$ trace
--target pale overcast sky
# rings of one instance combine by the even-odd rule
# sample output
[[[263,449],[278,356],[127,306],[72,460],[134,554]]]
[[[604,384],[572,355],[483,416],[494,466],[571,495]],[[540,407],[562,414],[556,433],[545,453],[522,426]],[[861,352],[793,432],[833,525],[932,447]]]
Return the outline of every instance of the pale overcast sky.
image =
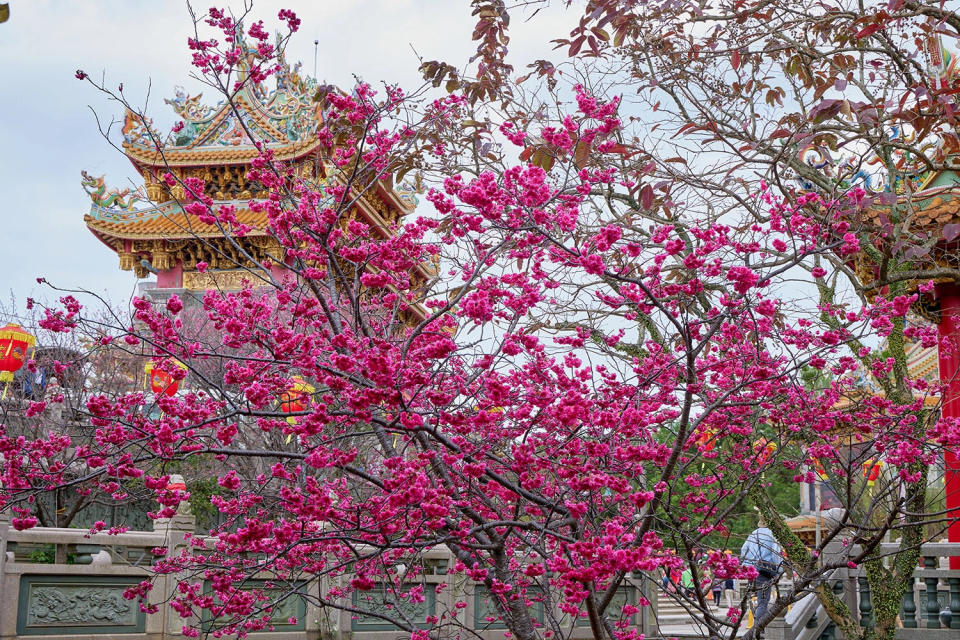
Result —
[[[0,25],[0,218],[0,296],[6,302],[11,291],[21,305],[26,296],[52,299],[51,291],[35,283],[39,275],[62,287],[81,287],[105,294],[117,305],[124,306],[137,285],[133,273],[119,270],[116,256],[90,234],[82,220],[91,202],[79,184],[81,169],[97,176],[106,173],[108,186],[126,186],[137,177],[128,161],[100,136],[91,108],[105,121],[122,116],[122,108],[73,76],[78,68],[98,78],[105,74],[108,87],[122,86],[133,103],[143,103],[149,81],[153,85],[148,110],[160,125],[169,126],[176,120],[161,98],[174,96],[174,85],[184,85],[192,95],[199,89],[189,81],[189,53],[185,43],[192,26],[184,1],[96,0],[85,1],[3,0],[10,3],[11,19]],[[256,0],[253,11],[273,31],[278,8],[292,8],[303,21],[286,54],[289,61],[301,60],[305,72],[313,72],[314,40],[320,40],[316,75],[336,85],[351,86],[355,74],[374,84],[383,79],[410,87],[418,83],[416,50],[425,60],[442,59],[461,66],[476,48],[471,39],[473,23],[468,0]],[[511,26],[511,52],[518,76],[529,61],[544,57],[557,58],[548,41],[563,34],[575,18],[556,4],[548,14],[527,25],[517,13]],[[193,2],[198,13],[224,2]]]

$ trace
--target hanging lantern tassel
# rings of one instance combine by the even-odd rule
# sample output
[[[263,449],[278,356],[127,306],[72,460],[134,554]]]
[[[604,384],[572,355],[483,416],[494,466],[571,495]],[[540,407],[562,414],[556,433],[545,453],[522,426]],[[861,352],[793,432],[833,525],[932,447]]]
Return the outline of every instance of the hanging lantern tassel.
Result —
[[[872,494],[874,486],[879,478],[884,464],[882,460],[874,460],[872,458],[863,463],[863,473],[868,488],[868,492]]]
[[[20,369],[27,360],[27,351],[35,345],[36,340],[34,336],[21,329],[19,325],[13,324],[8,324],[0,329],[0,368],[0,381],[5,382],[2,399],[6,397],[9,385],[14,379],[14,373]]]

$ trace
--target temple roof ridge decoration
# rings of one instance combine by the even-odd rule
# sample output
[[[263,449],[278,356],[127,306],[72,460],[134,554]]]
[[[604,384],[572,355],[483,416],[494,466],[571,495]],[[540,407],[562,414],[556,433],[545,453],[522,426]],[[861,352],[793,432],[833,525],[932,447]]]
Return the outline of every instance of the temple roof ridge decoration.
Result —
[[[902,127],[894,127],[887,138],[893,149],[887,166],[876,154],[860,156],[855,154],[835,159],[823,145],[808,145],[799,151],[799,159],[807,167],[832,179],[841,190],[864,189],[869,203],[855,218],[859,232],[869,234],[877,245],[885,250],[902,251],[905,257],[914,263],[916,272],[930,274],[908,281],[907,291],[921,294],[911,308],[929,322],[939,323],[939,303],[935,296],[919,290],[919,285],[928,279],[938,284],[960,284],[960,140],[959,131],[934,134],[918,140],[915,132],[906,133]],[[881,265],[863,251],[845,259],[846,264],[854,271],[868,299],[872,300],[889,285]],[[801,191],[817,191],[816,186],[802,176],[797,175]]]
[[[245,52],[239,63],[240,87],[229,102],[222,100],[213,106],[201,102],[203,94],[190,95],[180,86],[175,87],[175,96],[164,100],[182,120],[164,137],[156,130],[151,120],[127,110],[122,130],[124,151],[134,160],[150,165],[163,161],[172,165],[211,161],[241,163],[257,156],[261,152],[248,133],[252,132],[257,142],[274,151],[275,159],[285,160],[307,153],[318,145],[316,133],[323,122],[323,102],[315,100],[316,95],[333,88],[319,85],[315,79],[301,76],[299,62],[292,66],[280,55],[272,89],[263,82],[255,82],[247,71],[257,57],[257,53],[240,40],[239,45]]]
[[[808,144],[799,149],[798,156],[801,162],[808,167],[838,181],[842,188],[860,187],[872,195],[895,192],[898,202],[910,200],[917,202],[927,200],[936,196],[958,192],[956,179],[944,182],[944,175],[954,177],[960,169],[960,150],[954,142],[941,138],[926,141],[914,152],[908,147],[917,143],[915,134],[904,135],[902,128],[894,127],[889,136],[889,142],[897,145],[893,152],[892,163],[896,171],[892,185],[882,159],[877,155],[860,156],[854,153],[835,158],[829,148],[821,144]],[[933,168],[925,161],[928,155],[942,158],[941,167]],[[801,177],[798,182],[803,190],[815,190],[814,185]]]
[[[809,168],[836,179],[841,188],[861,187],[871,195],[896,193],[898,203],[911,202],[925,208],[930,199],[940,196],[960,196],[960,138],[957,130],[921,140],[919,146],[916,131],[907,131],[903,125],[893,125],[886,137],[892,148],[890,162],[895,173],[891,182],[886,161],[871,150],[864,154],[844,150],[846,155],[834,158],[826,143],[809,143],[798,150],[798,158]],[[939,36],[929,38],[923,50],[931,85],[947,89],[960,77],[958,57],[945,46]],[[862,104],[838,99],[826,100],[817,108],[835,113]],[[814,185],[799,175],[801,189],[814,190]],[[926,158],[931,154],[942,167],[936,168]],[[874,179],[879,179],[880,184],[874,186]]]

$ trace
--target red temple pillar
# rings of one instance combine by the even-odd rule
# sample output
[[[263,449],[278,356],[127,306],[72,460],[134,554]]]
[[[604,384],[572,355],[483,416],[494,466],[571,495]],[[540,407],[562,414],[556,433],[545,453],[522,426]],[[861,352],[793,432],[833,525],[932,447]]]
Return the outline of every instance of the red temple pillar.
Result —
[[[940,379],[945,388],[942,406],[942,417],[960,418],[960,287],[951,284],[945,285],[937,285],[937,297],[940,304],[941,319],[938,328],[939,343],[938,350],[939,372]],[[954,448],[948,447],[945,452],[945,498],[950,522],[948,530],[948,542],[960,542],[960,457]],[[960,570],[960,557],[951,557],[950,562],[950,570]]]

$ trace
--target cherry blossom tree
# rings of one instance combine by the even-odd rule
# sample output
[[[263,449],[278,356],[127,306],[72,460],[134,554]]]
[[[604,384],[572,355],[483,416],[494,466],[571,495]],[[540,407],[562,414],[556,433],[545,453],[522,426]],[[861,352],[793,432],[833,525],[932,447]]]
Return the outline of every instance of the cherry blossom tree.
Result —
[[[424,602],[429,552],[448,549],[450,581],[467,580],[489,595],[495,617],[518,639],[570,637],[572,619],[588,624],[595,638],[637,638],[637,618],[647,601],[623,601],[624,588],[659,583],[663,570],[690,568],[696,589],[682,601],[712,637],[735,637],[742,632],[746,599],[719,614],[706,603],[709,578],[752,579],[757,571],[721,551],[736,544],[730,521],[753,506],[779,522],[794,580],[758,627],[821,584],[827,571],[873,559],[886,532],[932,519],[915,494],[936,451],[916,444],[918,432],[953,442],[957,426],[923,410],[925,388],[867,346],[876,336],[905,335],[903,320],[916,296],[892,291],[845,307],[828,299],[807,309],[792,307],[786,284],[811,269],[823,289],[826,263],[840,269],[866,246],[854,223],[871,203],[861,189],[788,193],[760,179],[718,211],[705,196],[684,201],[649,177],[676,163],[631,144],[624,101],[579,81],[547,108],[518,113],[519,91],[497,50],[507,15],[501,5],[477,4],[488,75],[474,82],[439,62],[424,67],[445,94],[358,85],[349,93],[330,88],[317,94],[325,109],[321,156],[329,177],[323,185],[295,175],[265,150],[249,176],[271,190],[270,199],[249,204],[265,211],[284,253],[274,261],[296,277],[278,279],[261,263],[242,292],[207,291],[199,302],[205,332],[191,331],[190,309],[176,295],[161,306],[135,298],[132,322],[95,323],[72,294],[44,309],[43,330],[137,348],[174,378],[192,377],[183,394],[154,400],[141,391],[92,394],[85,406],[94,436],[80,445],[58,430],[22,435],[0,430],[0,499],[19,530],[39,524],[30,500],[64,482],[114,496],[125,482],[142,482],[161,505],[154,516],[170,517],[189,496],[168,481],[188,463],[218,470],[219,491],[209,498],[225,521],[153,570],[185,577],[167,603],[185,618],[184,633],[196,635],[204,615],[224,622],[217,632],[243,634],[269,626],[277,600],[294,593],[319,605],[394,624],[415,638],[472,633],[462,617],[463,598],[420,623],[405,615],[403,604]],[[826,537],[857,542],[843,558],[818,559],[785,531],[767,492],[768,474],[787,474],[798,484],[812,482],[815,463],[850,481],[848,506],[866,499],[890,504],[886,521],[856,520],[852,507]],[[242,82],[261,82],[276,71],[278,54],[262,25],[213,8],[199,18],[190,46],[195,71],[230,101]],[[384,233],[350,216],[363,193],[406,172],[426,186],[425,206]],[[899,473],[867,496],[842,448],[850,431],[870,446],[883,447]],[[214,205],[199,180],[186,179],[184,210],[234,238],[245,232],[228,207]],[[904,393],[864,398],[852,374],[864,363]],[[285,413],[280,399],[299,378],[314,388],[304,409]],[[238,80],[238,37],[243,34],[256,46],[256,63]],[[805,366],[828,372],[817,385],[803,384]],[[300,20],[285,10],[278,17],[294,33]],[[143,599],[152,587],[148,580],[127,595]],[[912,338],[931,340],[930,328],[911,328]],[[546,83],[556,79],[545,62],[537,67]]]
[[[809,306],[812,297],[834,330],[847,328],[839,309],[875,300],[903,308],[907,304],[928,316],[936,314],[931,281],[957,283],[956,250],[947,249],[960,231],[958,224],[930,225],[917,212],[930,204],[919,192],[937,172],[952,170],[960,143],[956,136],[957,84],[955,49],[960,26],[958,15],[940,3],[903,1],[851,3],[840,0],[820,3],[713,1],[693,5],[614,1],[587,2],[582,12],[573,11],[570,30],[555,40],[566,62],[535,61],[517,83],[543,82],[540,92],[507,83],[493,93],[514,121],[538,125],[529,96],[552,104],[565,74],[589,86],[595,95],[621,95],[624,126],[619,170],[634,180],[594,194],[648,222],[699,226],[704,218],[734,220],[741,226],[769,220],[765,200],[754,198],[762,179],[778,196],[824,222],[833,211],[806,207],[811,192],[826,198],[853,195],[862,211],[848,220],[860,246],[855,259],[840,252],[816,256],[802,265],[817,288],[781,301],[781,309]],[[857,435],[854,454],[836,471],[814,462],[843,491],[843,508],[873,533],[886,529],[881,523],[867,524],[867,512],[904,521],[896,529],[905,550],[892,562],[875,558],[865,566],[878,606],[875,630],[854,626],[846,607],[822,587],[819,594],[829,614],[848,636],[892,636],[900,595],[911,583],[927,521],[948,519],[926,495],[927,482],[885,484],[883,492],[860,480],[856,468],[886,451],[886,442]],[[876,392],[898,404],[916,406],[917,439],[927,456],[940,455],[949,442],[935,424],[935,410],[915,405],[931,392],[923,381],[911,381],[907,374],[907,346],[919,339],[930,348],[935,336],[906,322],[903,314],[877,311],[873,324],[886,347],[880,352],[846,339],[834,357],[854,358]],[[503,2],[475,0],[477,57],[486,68],[509,69],[507,50],[510,16],[526,7],[511,8]],[[461,89],[474,100],[492,93],[481,76],[433,61],[423,66],[424,76]],[[556,155],[555,146],[537,139],[525,149],[533,162],[549,168]],[[899,458],[893,465],[899,474],[927,476],[929,467]],[[784,545],[794,539],[780,518],[773,517],[774,529]],[[587,147],[576,147],[578,167],[592,162]],[[760,491],[755,499],[771,518],[770,495]],[[834,359],[813,360],[814,367],[828,372]]]

